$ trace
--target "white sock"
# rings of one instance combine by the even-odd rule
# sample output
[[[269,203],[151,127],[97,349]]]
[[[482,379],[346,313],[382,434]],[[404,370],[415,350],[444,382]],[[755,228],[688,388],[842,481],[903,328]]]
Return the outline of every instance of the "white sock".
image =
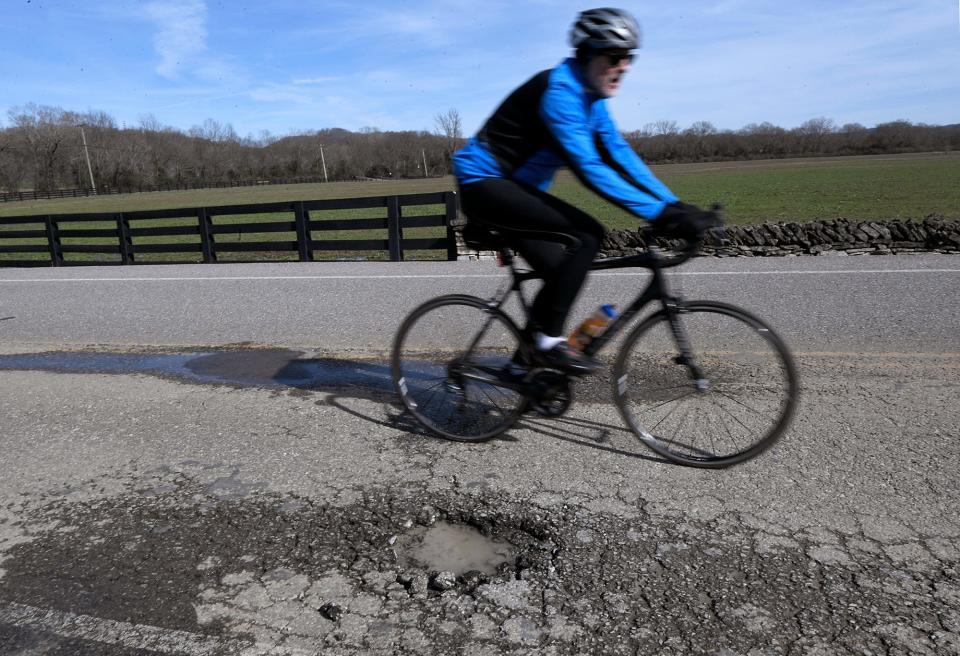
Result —
[[[565,337],[554,337],[548,336],[542,333],[537,332],[534,334],[535,340],[535,345],[538,350],[544,351],[552,349],[557,345],[565,341]]]

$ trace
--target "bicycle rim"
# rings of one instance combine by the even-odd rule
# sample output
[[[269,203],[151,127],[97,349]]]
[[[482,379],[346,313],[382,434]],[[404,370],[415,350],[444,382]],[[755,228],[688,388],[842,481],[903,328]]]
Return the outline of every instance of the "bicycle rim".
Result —
[[[676,360],[680,354],[666,313],[660,312],[643,321],[627,338],[615,364],[613,381],[618,407],[633,432],[651,449],[676,463],[700,467],[725,467],[753,458],[771,446],[782,435],[791,420],[799,392],[796,369],[785,343],[761,320],[736,306],[706,301],[686,302],[678,319],[689,341],[692,354],[703,373],[698,383],[688,367]]]
[[[502,433],[516,422],[526,405],[526,397],[510,387],[510,361],[521,345],[521,333],[509,317],[500,311],[488,307],[486,302],[476,297],[455,295],[434,299],[418,307],[405,319],[396,336],[392,359],[392,374],[395,387],[404,406],[417,421],[434,434],[457,441],[482,441]]]

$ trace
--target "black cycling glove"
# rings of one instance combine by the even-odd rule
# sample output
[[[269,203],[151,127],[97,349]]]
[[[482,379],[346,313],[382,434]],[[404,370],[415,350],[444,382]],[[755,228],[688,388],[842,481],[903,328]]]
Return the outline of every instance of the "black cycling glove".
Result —
[[[678,201],[667,205],[658,217],[649,224],[656,235],[668,238],[677,238],[692,242],[700,240],[709,228],[720,226],[721,222],[719,217],[715,212],[703,210],[695,206]]]

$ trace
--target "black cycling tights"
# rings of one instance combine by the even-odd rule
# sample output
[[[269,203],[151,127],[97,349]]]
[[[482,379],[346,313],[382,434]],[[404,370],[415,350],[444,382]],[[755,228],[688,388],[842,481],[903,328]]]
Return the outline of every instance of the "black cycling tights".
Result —
[[[563,334],[565,320],[598,251],[605,234],[604,227],[586,213],[538,189],[508,179],[489,179],[460,186],[461,207],[469,220],[507,230],[504,234],[513,249],[519,252],[535,271],[544,277],[544,284],[533,302],[528,330],[541,332],[550,336],[559,336]],[[511,239],[509,229],[568,235],[578,239],[581,245],[573,247],[559,243],[556,238],[543,240],[524,236]]]

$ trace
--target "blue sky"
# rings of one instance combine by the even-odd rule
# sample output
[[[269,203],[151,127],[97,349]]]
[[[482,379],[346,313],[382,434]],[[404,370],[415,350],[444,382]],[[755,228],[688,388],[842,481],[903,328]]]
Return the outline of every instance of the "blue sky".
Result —
[[[594,4],[553,0],[419,0],[415,2],[290,0],[28,0],[0,0],[0,124],[6,124],[9,109],[32,102],[80,111],[101,110],[132,127],[148,112],[164,124],[186,129],[208,118],[231,124],[240,135],[316,130],[328,127],[433,130],[435,114],[453,107],[460,112],[467,135],[475,131],[508,91],[538,71],[555,65],[567,54],[566,35],[575,13]],[[731,130],[762,120],[790,128],[816,116],[871,125],[897,119],[935,124],[960,123],[960,0],[675,0],[663,2],[619,3],[635,13],[644,30],[644,45],[612,107],[620,128],[631,131],[658,120],[674,120],[683,128],[700,119]]]

